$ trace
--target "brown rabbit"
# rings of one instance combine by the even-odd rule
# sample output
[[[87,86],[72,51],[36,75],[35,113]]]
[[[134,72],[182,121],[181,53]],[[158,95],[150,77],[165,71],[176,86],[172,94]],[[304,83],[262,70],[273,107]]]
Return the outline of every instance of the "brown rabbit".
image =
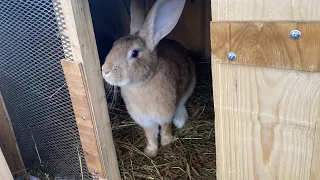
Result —
[[[177,128],[182,128],[188,118],[187,110],[185,104],[194,89],[196,81],[195,68],[194,64],[189,57],[186,49],[180,44],[172,40],[163,39],[166,35],[170,33],[177,23],[183,9],[186,0],[159,0],[154,4],[145,21],[143,13],[139,8],[143,0],[131,0],[131,30],[130,35],[121,38],[115,42],[102,67],[102,76],[109,84],[120,87],[122,96],[126,105],[127,110],[136,123],[143,127],[147,140],[147,145],[144,152],[149,156],[156,156],[158,149],[158,142],[159,126],[161,126],[161,145],[168,145],[172,140],[172,131],[171,127],[172,121]]]

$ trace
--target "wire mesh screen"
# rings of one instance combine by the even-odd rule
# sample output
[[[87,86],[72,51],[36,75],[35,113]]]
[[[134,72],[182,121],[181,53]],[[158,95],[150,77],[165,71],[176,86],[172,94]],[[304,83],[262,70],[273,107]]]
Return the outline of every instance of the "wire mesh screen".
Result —
[[[60,62],[61,59],[66,58],[72,59],[67,39],[59,34],[64,25],[59,4],[53,0],[0,0],[0,90],[4,98],[4,100],[13,123],[13,127],[25,166],[33,173],[38,176],[48,176],[54,179],[93,179],[88,172],[84,158],[82,149],[74,116],[71,102]]]

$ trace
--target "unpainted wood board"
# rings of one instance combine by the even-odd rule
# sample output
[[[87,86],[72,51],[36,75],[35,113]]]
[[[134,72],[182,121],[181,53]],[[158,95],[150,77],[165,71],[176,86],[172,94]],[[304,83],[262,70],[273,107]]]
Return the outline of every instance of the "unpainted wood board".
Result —
[[[19,148],[17,144],[15,135],[13,129],[12,125],[11,120],[5,106],[1,93],[0,94],[0,128],[1,126],[0,135],[0,148],[1,148],[8,165],[12,174],[16,174],[23,175],[26,179],[30,179],[26,171],[20,152]]]
[[[217,178],[221,180],[242,179],[248,179],[273,180],[277,179],[286,180],[293,180],[310,179],[310,172],[314,155],[314,149],[317,145],[314,144],[316,134],[318,130],[317,125],[320,119],[319,113],[320,107],[320,73],[314,73],[292,70],[222,64],[213,63],[214,94],[216,125],[217,169]]]
[[[211,43],[214,62],[223,63],[248,65],[280,68],[293,69],[307,71],[320,71],[320,23],[304,22],[297,23],[277,22],[232,22],[228,23],[222,22],[211,22]],[[290,32],[293,30],[299,30],[303,36],[298,40],[294,40],[290,38]],[[231,61],[226,57],[229,52],[234,52],[237,56],[236,60]]]
[[[104,88],[103,80],[101,74],[100,64],[95,39],[92,22],[88,0],[59,0],[63,14],[65,23],[65,28],[62,33],[67,37],[70,43],[73,57],[73,60],[77,62],[81,62],[83,66],[83,72],[86,83],[87,97],[89,102],[91,115],[92,120],[99,153],[104,177],[109,180],[115,180],[120,179],[120,175],[117,158],[114,145],[111,126],[108,111]]]
[[[316,127],[315,138],[313,150],[312,163],[312,167],[310,173],[310,180],[319,180],[320,178],[320,152],[320,123],[319,117],[317,121],[316,123]],[[318,114],[318,118],[319,116],[320,118],[320,114]]]
[[[214,22],[229,21],[287,21],[314,21],[320,19],[320,0],[211,0],[212,15],[212,19]]]
[[[306,105],[318,101],[318,94],[312,90],[317,88],[318,73],[304,72],[290,70],[261,67],[224,64],[218,63],[212,60],[213,83],[215,89],[214,100],[216,115],[217,178],[218,179],[240,179],[244,177],[248,179],[253,179],[257,176],[263,179],[294,179],[301,177],[308,179],[311,172],[319,172],[320,158],[315,152],[319,152],[319,138],[318,127],[319,115],[314,111],[320,107]],[[243,0],[211,0],[212,16],[212,22],[311,22],[320,20],[320,1],[316,0],[307,1],[303,0],[263,0],[259,1]],[[263,72],[263,76],[259,75],[259,79],[263,78],[267,82],[275,82],[274,86],[261,84],[257,86],[252,78],[256,77],[257,72]],[[319,173],[314,173],[310,178],[320,179]],[[232,87],[237,87],[237,91],[226,93]],[[255,95],[257,87],[264,95]],[[277,107],[272,104],[277,100],[282,103]],[[261,137],[270,137],[269,139],[261,138],[260,142],[255,142]],[[275,124],[273,118],[279,119],[279,123]],[[276,115],[286,110],[286,114]],[[270,118],[261,119],[262,115]],[[241,146],[233,146],[242,142]],[[258,111],[252,108],[259,107]],[[274,107],[273,111],[267,110]],[[261,114],[257,119],[257,113]],[[252,124],[258,120],[259,123]],[[279,80],[279,85],[275,84]],[[289,104],[284,102],[293,102]]]
[[[96,136],[95,135],[95,130],[93,126],[92,116],[91,115],[89,102],[88,100],[84,76],[81,64],[82,63],[63,60],[61,62],[66,80],[68,88],[72,103],[73,109],[76,119],[78,129],[80,137],[81,143],[83,149],[86,162],[89,172],[100,177],[105,178],[102,170],[102,164],[100,160],[99,153]],[[95,170],[99,173],[97,174],[93,171]]]
[[[0,180],[13,180],[13,177],[11,173],[5,158],[1,149],[0,147]]]

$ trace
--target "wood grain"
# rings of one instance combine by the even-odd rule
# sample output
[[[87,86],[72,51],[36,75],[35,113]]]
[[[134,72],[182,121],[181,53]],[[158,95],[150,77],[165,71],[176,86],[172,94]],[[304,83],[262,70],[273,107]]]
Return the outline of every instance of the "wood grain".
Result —
[[[211,0],[212,17],[212,21],[216,22],[227,21],[243,21],[287,21],[318,21],[320,17],[320,1],[316,0],[254,0]]]
[[[1,149],[0,147],[0,180],[13,180],[13,177],[11,173],[5,158]]]
[[[310,179],[310,170],[312,165],[315,136],[318,130],[316,125],[319,120],[320,94],[320,73],[311,73],[299,71],[258,67],[226,65],[220,65],[214,62],[213,66],[214,88],[214,95],[216,122],[216,138],[218,169],[218,179],[260,179],[271,180],[276,179],[287,180],[293,180]]]
[[[1,126],[0,135],[0,147],[9,167],[10,170],[12,174],[18,174],[23,176],[27,179],[29,179],[29,177],[26,171],[20,152],[13,129],[11,121],[2,97],[2,96],[0,92],[0,128]]]
[[[216,116],[217,179],[264,179],[268,180],[279,179],[283,180],[306,179],[319,179],[320,156],[318,155],[320,150],[319,115],[319,84],[320,74],[316,72],[309,72],[276,68],[248,66],[219,63],[213,57],[212,62],[215,112]],[[316,0],[307,1],[303,0],[263,0],[259,1],[243,0],[211,0],[212,14],[212,22],[229,23],[257,22],[261,23],[272,22],[276,23],[319,22],[320,18],[320,1]],[[251,53],[250,58],[254,55],[256,61],[262,61],[257,55]],[[274,51],[279,54],[283,51]],[[217,56],[213,50],[213,56]],[[212,31],[211,37],[215,35]],[[269,59],[266,61],[274,61]]]
[[[66,80],[69,92],[72,102],[73,109],[79,133],[82,146],[84,153],[87,166],[90,173],[96,175],[94,170],[98,171],[98,176],[104,178],[102,170],[102,163],[100,162],[99,153],[98,147],[95,134],[95,130],[93,125],[92,116],[90,110],[90,106],[87,94],[86,83],[81,63],[63,60],[61,62]]]
[[[92,22],[88,0],[59,0],[65,20],[66,27],[63,33],[69,40],[74,61],[82,63],[83,67],[83,72],[86,83],[87,97],[89,102],[91,115],[92,120],[99,153],[99,157],[101,161],[102,170],[105,178],[109,180],[115,180],[120,179],[120,175],[117,158],[114,145],[107,104],[105,95],[104,86],[101,74],[100,64],[96,45]]]
[[[293,69],[307,71],[320,71],[320,23],[314,23],[310,22],[304,23],[264,22],[257,22],[241,23],[237,22],[231,23],[219,23],[211,22],[211,29],[212,33],[211,40],[212,50],[214,53],[213,61],[223,63],[248,65],[280,68]],[[289,35],[291,31],[297,29],[303,34],[300,40],[292,40]],[[229,52],[233,52],[237,55],[237,59],[233,61],[228,60],[227,55]]]

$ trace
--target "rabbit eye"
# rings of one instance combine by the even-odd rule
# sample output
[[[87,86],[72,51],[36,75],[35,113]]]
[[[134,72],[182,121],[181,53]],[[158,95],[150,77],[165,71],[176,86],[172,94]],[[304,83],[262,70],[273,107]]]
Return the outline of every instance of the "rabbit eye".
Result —
[[[133,50],[131,55],[133,58],[137,58],[139,54],[139,51],[135,50],[134,51]]]

